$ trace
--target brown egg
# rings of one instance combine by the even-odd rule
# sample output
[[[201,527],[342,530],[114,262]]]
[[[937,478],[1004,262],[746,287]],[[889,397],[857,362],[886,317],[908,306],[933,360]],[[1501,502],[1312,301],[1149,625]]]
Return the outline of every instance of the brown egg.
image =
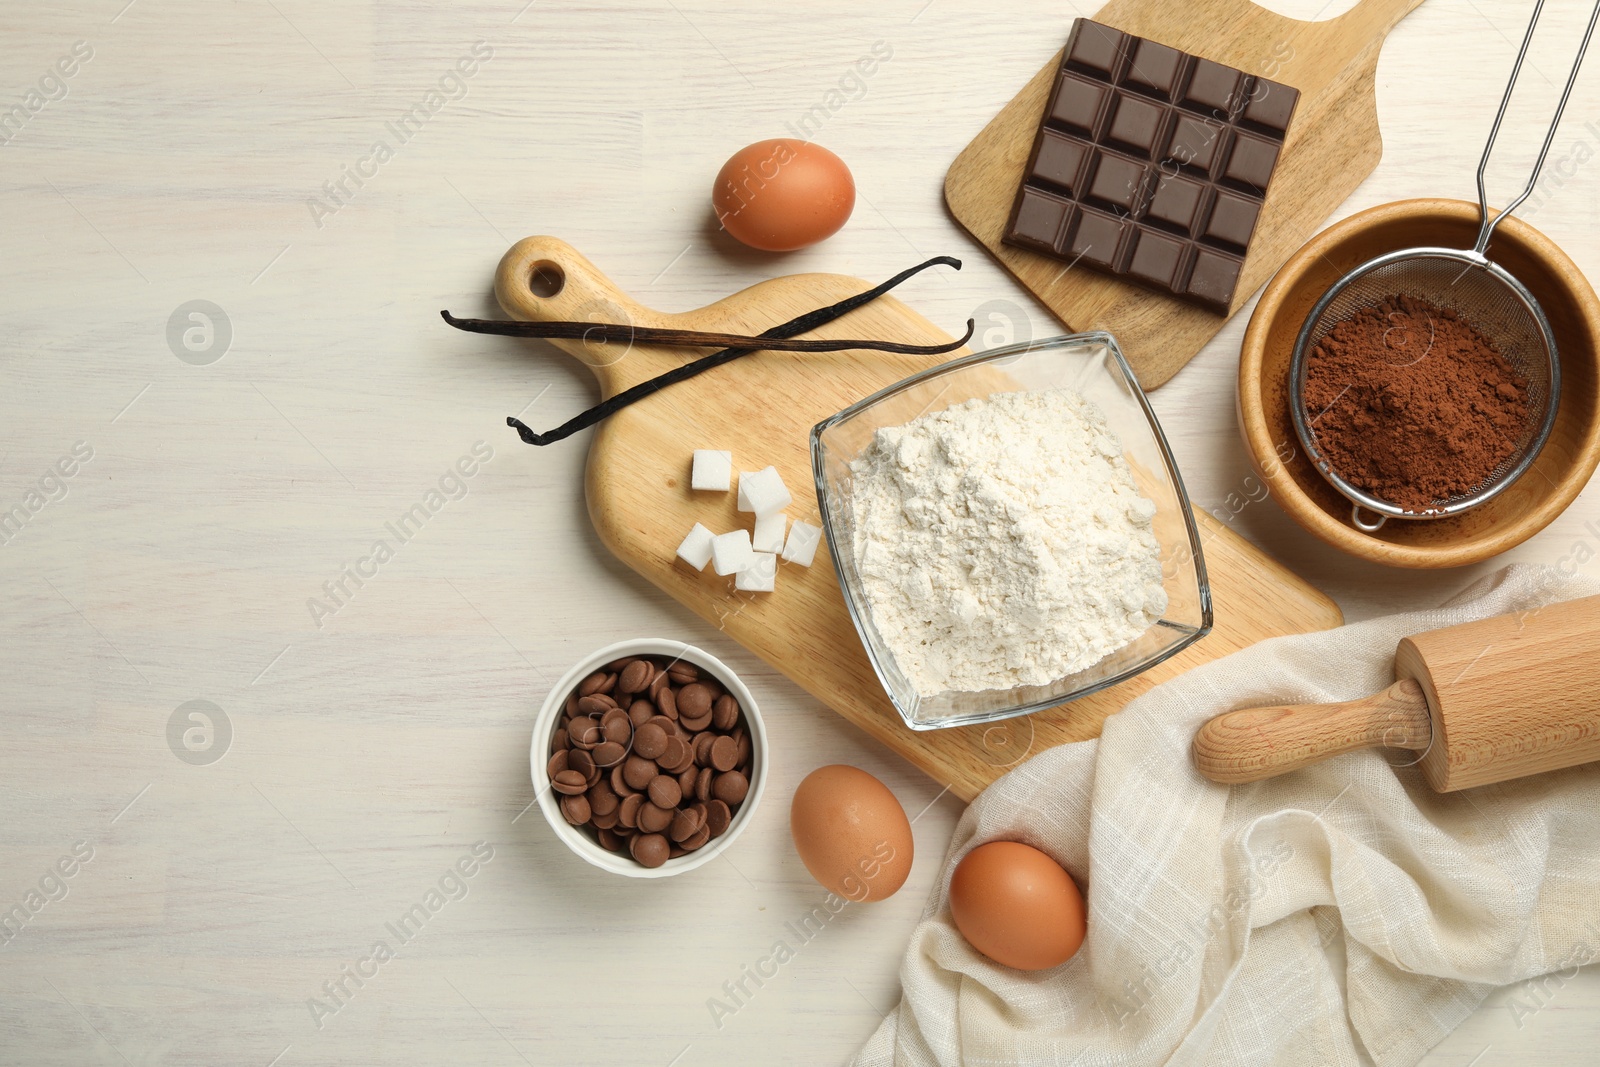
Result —
[[[953,918],[962,935],[974,948],[997,963],[1023,970],[1038,970],[1062,964],[1077,952],[1086,934],[1085,903],[1072,877],[1046,853],[1025,844],[999,840],[978,846],[962,859],[952,876],[949,897]]]
[[[812,772],[799,784],[791,804],[791,830],[796,849],[809,872],[822,886],[853,902],[878,901],[895,893],[907,879],[913,860],[913,840],[910,824],[901,805],[885,785],[867,772],[845,765],[827,765]]]
[[[788,251],[812,245],[836,233],[851,216],[856,189],[850,171],[837,154],[807,141],[783,138],[757,142],[735,153],[720,170],[713,189],[713,208],[726,232],[748,246],[767,251]]]

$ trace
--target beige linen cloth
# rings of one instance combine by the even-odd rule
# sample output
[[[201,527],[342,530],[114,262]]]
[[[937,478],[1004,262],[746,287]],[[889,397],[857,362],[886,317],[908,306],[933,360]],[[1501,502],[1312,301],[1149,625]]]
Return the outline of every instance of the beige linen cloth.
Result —
[[[1238,706],[1346,700],[1378,692],[1393,680],[1393,652],[1402,635],[1599,592],[1600,583],[1541,568],[1511,567],[1474,585],[1443,608],[1374,620],[1322,633],[1275,639],[1187,673],[1143,696],[1106,722],[1101,739],[1047,749],[992,784],[959,821],[937,886],[901,965],[903,1000],[858,1054],[859,1065],[1302,1065],[1411,1065],[1468,1015],[1493,988],[1600,959],[1600,764],[1445,795],[1431,791],[1404,752],[1367,750],[1272,780],[1229,789],[1201,778],[1188,762],[1191,737],[1205,719]],[[992,964],[967,945],[952,924],[945,895],[953,867],[972,847],[994,839],[1020,840],[1042,848],[1077,877],[1089,905],[1088,938],[1075,958],[1052,970],[1025,974]]]

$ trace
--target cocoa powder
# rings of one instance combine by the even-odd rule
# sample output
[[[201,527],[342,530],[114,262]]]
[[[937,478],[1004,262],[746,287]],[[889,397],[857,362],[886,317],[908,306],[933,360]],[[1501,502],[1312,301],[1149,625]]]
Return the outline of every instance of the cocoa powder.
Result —
[[[1452,311],[1403,294],[1358,313],[1333,328],[1307,359],[1304,405],[1318,444],[1334,471],[1351,484],[1384,501],[1416,512],[1479,486],[1515,450],[1527,413],[1526,381],[1478,331]]]

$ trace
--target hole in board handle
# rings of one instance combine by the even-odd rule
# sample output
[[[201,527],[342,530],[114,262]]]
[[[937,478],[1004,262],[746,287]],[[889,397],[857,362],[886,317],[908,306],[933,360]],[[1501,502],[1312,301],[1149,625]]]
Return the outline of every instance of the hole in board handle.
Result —
[[[545,260],[533,263],[528,280],[530,292],[536,297],[547,299],[557,296],[563,290],[565,283],[565,274],[560,265],[552,261]]]

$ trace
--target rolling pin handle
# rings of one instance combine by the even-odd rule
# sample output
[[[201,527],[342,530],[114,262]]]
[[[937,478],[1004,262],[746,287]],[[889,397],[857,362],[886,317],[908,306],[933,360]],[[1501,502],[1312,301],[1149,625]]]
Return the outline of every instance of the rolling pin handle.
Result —
[[[1426,699],[1419,684],[1408,678],[1399,680],[1378,695],[1337,704],[1259,707],[1226,712],[1206,722],[1197,733],[1192,746],[1193,764],[1204,777],[1224,785],[1260,781],[1357,749],[1379,746],[1424,751],[1432,742],[1431,722]]]

